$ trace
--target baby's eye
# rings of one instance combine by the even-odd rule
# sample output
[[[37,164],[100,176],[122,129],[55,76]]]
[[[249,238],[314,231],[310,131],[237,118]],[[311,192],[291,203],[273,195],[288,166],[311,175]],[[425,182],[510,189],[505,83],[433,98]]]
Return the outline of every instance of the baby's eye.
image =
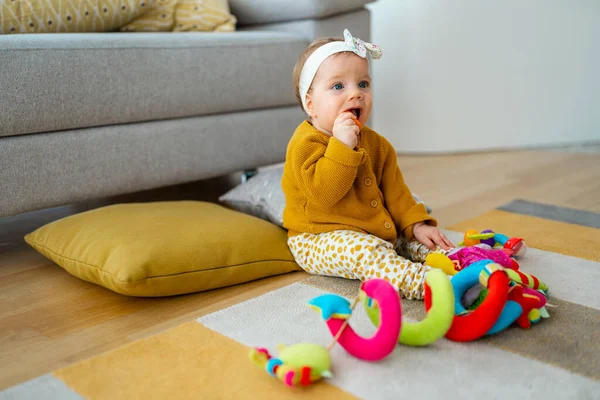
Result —
[[[332,88],[335,90],[340,90],[344,87],[343,86],[341,83],[337,83],[332,86]]]
[[[368,88],[369,86],[369,82],[367,81],[362,81],[359,83],[359,87],[362,88]]]

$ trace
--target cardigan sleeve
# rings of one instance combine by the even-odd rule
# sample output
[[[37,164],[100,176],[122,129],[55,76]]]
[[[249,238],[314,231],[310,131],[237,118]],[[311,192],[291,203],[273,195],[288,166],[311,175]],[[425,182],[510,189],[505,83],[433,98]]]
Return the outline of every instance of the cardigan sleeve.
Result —
[[[387,208],[390,213],[398,231],[403,233],[408,240],[414,239],[413,229],[414,223],[423,222],[433,226],[437,226],[437,221],[428,214],[424,205],[416,202],[412,196],[411,190],[407,187],[397,162],[397,156],[391,144],[384,139],[383,143],[385,158],[380,186],[382,191]]]

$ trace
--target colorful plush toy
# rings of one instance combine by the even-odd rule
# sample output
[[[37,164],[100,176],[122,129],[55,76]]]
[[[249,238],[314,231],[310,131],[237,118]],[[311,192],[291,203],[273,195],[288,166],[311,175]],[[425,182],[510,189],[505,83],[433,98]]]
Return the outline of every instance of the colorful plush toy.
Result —
[[[536,322],[540,320],[536,317],[541,313],[541,311],[547,303],[545,296],[538,292],[532,289],[515,285],[509,294],[509,299],[516,301],[521,305],[523,311],[516,321],[517,325],[525,329],[529,328],[532,322]]]
[[[451,281],[454,290],[455,306],[455,316],[451,326],[446,335],[448,339],[462,342],[475,340],[487,334],[497,322],[502,313],[508,298],[508,276],[501,269],[493,270],[488,267],[492,260],[483,260],[475,263],[456,274]],[[466,290],[479,282],[479,276],[486,267],[490,276],[484,283],[488,290],[488,294],[481,304],[473,311],[465,310],[461,303],[461,299]],[[426,300],[425,305],[427,311],[432,304]]]
[[[495,271],[502,271],[508,276],[509,280],[507,289],[508,297],[500,315],[494,324],[486,334],[487,335],[498,333],[514,323],[523,328],[528,328],[542,318],[550,318],[545,307],[547,298],[537,290],[548,290],[547,286],[532,275],[502,267],[491,260],[479,260],[453,277],[452,282],[457,300],[455,306],[456,316],[467,315],[476,310],[483,304],[490,294],[490,290],[484,288],[489,284],[489,278]],[[477,274],[479,278],[479,283],[484,287],[474,304],[466,310],[462,303],[463,296],[467,290],[477,284]],[[455,336],[460,340],[465,338],[455,332],[449,331],[446,337],[455,340]],[[457,319],[456,324],[461,320]]]
[[[506,270],[507,273],[512,281],[526,287],[536,290],[541,290],[547,292],[549,289],[547,285],[536,277],[530,274],[525,273],[521,271],[511,270]]]
[[[422,321],[413,323],[402,320],[401,303],[398,290],[384,279],[370,279],[361,283],[359,293],[352,303],[343,297],[332,294],[324,294],[309,301],[309,306],[319,312],[333,337],[333,341],[327,348],[316,344],[302,343],[280,349],[279,357],[272,357],[266,348],[255,348],[250,350],[250,358],[257,365],[288,386],[305,386],[332,376],[330,351],[337,342],[350,354],[365,361],[377,361],[386,357],[394,350],[396,343],[412,346],[427,346],[444,336],[453,341],[472,341],[484,336],[498,333],[515,323],[522,328],[528,328],[542,318],[548,318],[545,293],[549,287],[533,275],[519,271],[519,265],[512,257],[523,257],[527,248],[522,238],[512,238],[487,230],[480,233],[474,230],[465,232],[462,248],[456,249],[448,254],[432,253],[427,256],[426,264],[433,267],[426,275],[424,303],[427,315]],[[348,323],[356,305],[360,300],[363,304],[368,316],[377,329],[373,336],[365,338],[357,334]],[[468,301],[473,303],[466,308],[463,304],[464,294],[473,292]],[[478,284],[484,288],[477,294]]]
[[[350,303],[345,298],[330,294],[322,295],[312,300],[308,303],[321,314],[335,340],[349,353],[358,358],[369,361],[376,361],[385,358],[393,351],[400,333],[401,325],[401,309],[399,293],[390,283],[382,279],[371,279],[361,283],[361,292],[357,300],[366,296],[377,302],[379,309],[381,322],[375,334],[369,338],[364,338],[357,334],[348,323],[351,312]]]
[[[488,259],[506,268],[515,270],[519,270],[519,264],[513,259],[507,253],[504,249],[498,249],[482,247],[478,247],[481,245],[474,245],[476,246],[458,248],[451,252],[447,255],[449,259],[457,264],[459,269],[465,268],[477,261]]]
[[[299,344],[281,349],[279,357],[272,357],[266,348],[255,348],[250,350],[250,358],[258,366],[289,386],[301,385],[305,386],[331,376],[330,368],[331,360],[329,352],[337,342],[351,355],[366,361],[378,361],[388,356],[394,349],[397,342],[413,346],[422,346],[432,343],[445,335],[454,317],[454,293],[448,277],[442,271],[432,270],[426,278],[425,296],[431,304],[427,316],[423,321],[416,323],[402,322],[401,305],[398,290],[384,279],[371,279],[361,283],[359,294],[352,304],[345,298],[332,294],[324,294],[309,301],[309,306],[319,312],[334,337],[332,342],[327,348],[312,344]],[[355,305],[362,300],[372,321],[379,328],[371,338],[363,338],[354,331],[348,322]]]
[[[522,238],[510,238],[507,236],[502,234],[496,233],[494,237],[495,242],[504,247],[503,248],[512,250],[513,256],[517,258],[521,258],[525,256],[528,247]]]
[[[521,314],[515,323],[524,329],[543,318],[550,318],[545,306],[546,302],[545,296],[550,288],[535,276],[519,270],[519,264],[511,257],[523,257],[526,253],[527,247],[522,238],[510,238],[504,234],[496,233],[488,229],[479,233],[473,229],[465,232],[463,245],[470,246],[457,249],[448,255],[450,261],[442,260],[440,256],[430,259],[428,264],[437,268],[447,268],[448,262],[453,262],[456,270],[460,270],[479,260],[490,259],[506,268],[505,272],[510,280],[509,297],[514,298],[507,303],[512,301],[519,304],[521,308]],[[475,303],[479,304],[487,295],[487,291],[483,290]],[[513,289],[514,285],[522,287],[523,291]],[[515,305],[507,305],[516,310]]]
[[[258,366],[266,370],[270,374],[286,384],[288,386],[300,385],[305,386],[309,385],[323,378],[329,378],[332,376],[330,371],[331,363],[331,359],[329,351],[323,347],[318,345],[307,343],[301,343],[293,346],[281,348],[279,357],[275,358],[270,355],[267,349],[261,348],[250,349],[250,359]]]
[[[464,233],[463,242],[459,242],[459,246],[474,246],[483,242],[487,244],[491,247],[495,246],[494,237],[494,233],[489,230],[484,231],[480,233],[473,229],[469,229]]]
[[[526,254],[527,246],[522,238],[510,238],[506,235],[489,230],[485,230],[480,233],[473,229],[465,231],[463,242],[459,242],[459,246],[475,246],[481,243],[485,244],[491,247],[503,247],[503,248],[511,251],[513,256],[517,258],[521,258]]]
[[[455,300],[452,285],[444,272],[440,270],[431,270],[427,275],[425,281],[425,299],[432,304],[430,309],[428,310],[426,318],[419,322],[414,323],[403,321],[401,331],[398,340],[399,343],[410,346],[425,346],[433,343],[444,336],[450,327],[454,318],[454,304]],[[368,299],[364,303],[365,309],[371,321],[375,326],[379,326],[380,322],[380,311],[377,303]]]
[[[254,364],[265,369],[268,373],[277,378],[288,386],[300,385],[305,386],[331,376],[330,368],[331,364],[330,351],[336,343],[340,343],[345,350],[356,357],[370,361],[380,360],[388,356],[394,350],[401,326],[401,315],[400,300],[398,292],[390,283],[381,279],[372,279],[361,283],[361,291],[352,304],[345,298],[332,294],[326,294],[315,298],[309,301],[309,306],[318,311],[326,322],[334,338],[332,343],[326,348],[319,345],[305,343],[292,346],[282,349],[278,358],[273,358],[265,348],[252,348],[249,355]],[[362,338],[349,326],[348,321],[357,302],[366,296],[378,302],[381,312],[382,322],[375,335],[370,338]]]
[[[426,256],[425,264],[434,268],[441,270],[448,275],[452,276],[457,274],[460,269],[460,264],[454,262],[447,256],[441,253],[431,253]]]

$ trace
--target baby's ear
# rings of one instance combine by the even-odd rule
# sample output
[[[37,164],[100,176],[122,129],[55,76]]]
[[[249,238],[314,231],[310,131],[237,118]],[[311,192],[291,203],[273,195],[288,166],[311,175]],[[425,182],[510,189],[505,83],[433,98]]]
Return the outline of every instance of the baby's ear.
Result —
[[[312,99],[312,97],[310,93],[307,93],[306,96],[306,100],[305,102],[306,106],[306,110],[308,114],[311,118],[315,118],[316,116],[316,112],[314,109],[314,105]]]

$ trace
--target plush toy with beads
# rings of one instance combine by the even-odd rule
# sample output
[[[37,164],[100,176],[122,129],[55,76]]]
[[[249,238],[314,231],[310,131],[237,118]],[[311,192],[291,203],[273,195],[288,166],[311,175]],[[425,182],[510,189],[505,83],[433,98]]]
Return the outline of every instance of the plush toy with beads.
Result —
[[[479,232],[473,229],[465,231],[463,241],[459,243],[459,246],[475,246],[481,243],[488,245],[492,248],[496,247],[500,247],[511,251],[513,256],[517,258],[521,258],[526,254],[527,246],[522,238],[510,238],[503,234],[495,232],[489,229]]]
[[[514,323],[523,328],[528,328],[542,318],[550,317],[545,310],[546,298],[540,291],[548,289],[546,285],[533,276],[519,271],[499,253],[494,253],[500,262],[507,264],[508,268],[496,262],[492,258],[482,259],[482,254],[493,254],[489,252],[479,254],[462,265],[458,259],[452,260],[444,254],[432,253],[428,255],[426,264],[437,268],[429,271],[426,276],[424,302],[427,315],[422,321],[414,323],[402,320],[400,296],[396,288],[383,279],[370,279],[361,283],[359,294],[351,304],[346,298],[333,294],[324,294],[309,301],[309,306],[319,312],[333,336],[333,342],[327,347],[309,343],[302,343],[287,347],[281,346],[279,357],[273,357],[266,348],[254,348],[250,350],[249,356],[253,363],[288,386],[307,386],[326,378],[332,378],[330,349],[338,342],[349,354],[366,361],[377,361],[386,357],[394,350],[396,343],[412,346],[426,346],[444,336],[453,341],[471,341],[487,335],[498,333]],[[362,337],[353,330],[348,321],[357,303],[362,300],[370,320],[377,328],[376,334],[368,338]],[[467,306],[462,304],[465,293],[478,284],[484,288],[472,304]]]
[[[279,357],[273,357],[266,348],[254,348],[250,350],[249,356],[253,363],[288,386],[306,386],[325,378],[331,378],[331,360],[330,351],[337,342],[351,355],[364,361],[378,361],[388,356],[399,343],[412,346],[425,346],[434,342],[445,335],[454,318],[454,300],[452,286],[447,276],[442,271],[432,270],[426,277],[425,297],[429,303],[427,317],[418,323],[402,322],[401,303],[398,289],[384,279],[370,279],[361,283],[359,294],[351,304],[346,298],[333,294],[325,294],[310,300],[308,305],[320,314],[333,336],[333,340],[327,348],[316,344],[302,343],[287,347],[281,347]],[[357,303],[362,300],[370,319],[377,327],[376,333],[370,337],[362,337],[352,329],[348,321]]]
[[[330,370],[331,366],[331,359],[329,351],[325,348],[319,345],[308,343],[302,343],[287,347],[280,346],[280,352],[279,357],[272,357],[266,348],[252,348],[249,355],[254,364],[265,369],[268,373],[281,381],[288,386],[307,386],[324,378],[330,378],[332,375]]]
[[[289,386],[306,386],[325,378],[331,377],[331,360],[330,351],[336,343],[340,344],[345,350],[357,358],[369,361],[376,361],[385,358],[393,351],[400,333],[401,321],[401,313],[399,293],[390,283],[382,279],[370,279],[361,283],[359,294],[352,304],[345,298],[332,294],[325,294],[310,300],[308,305],[320,313],[334,338],[330,345],[326,348],[317,344],[303,343],[280,349],[280,357],[274,358],[265,348],[255,348],[250,350],[250,359],[258,366]],[[369,338],[363,338],[352,329],[348,321],[356,304],[362,299],[369,297],[380,305],[382,321],[375,334]]]

